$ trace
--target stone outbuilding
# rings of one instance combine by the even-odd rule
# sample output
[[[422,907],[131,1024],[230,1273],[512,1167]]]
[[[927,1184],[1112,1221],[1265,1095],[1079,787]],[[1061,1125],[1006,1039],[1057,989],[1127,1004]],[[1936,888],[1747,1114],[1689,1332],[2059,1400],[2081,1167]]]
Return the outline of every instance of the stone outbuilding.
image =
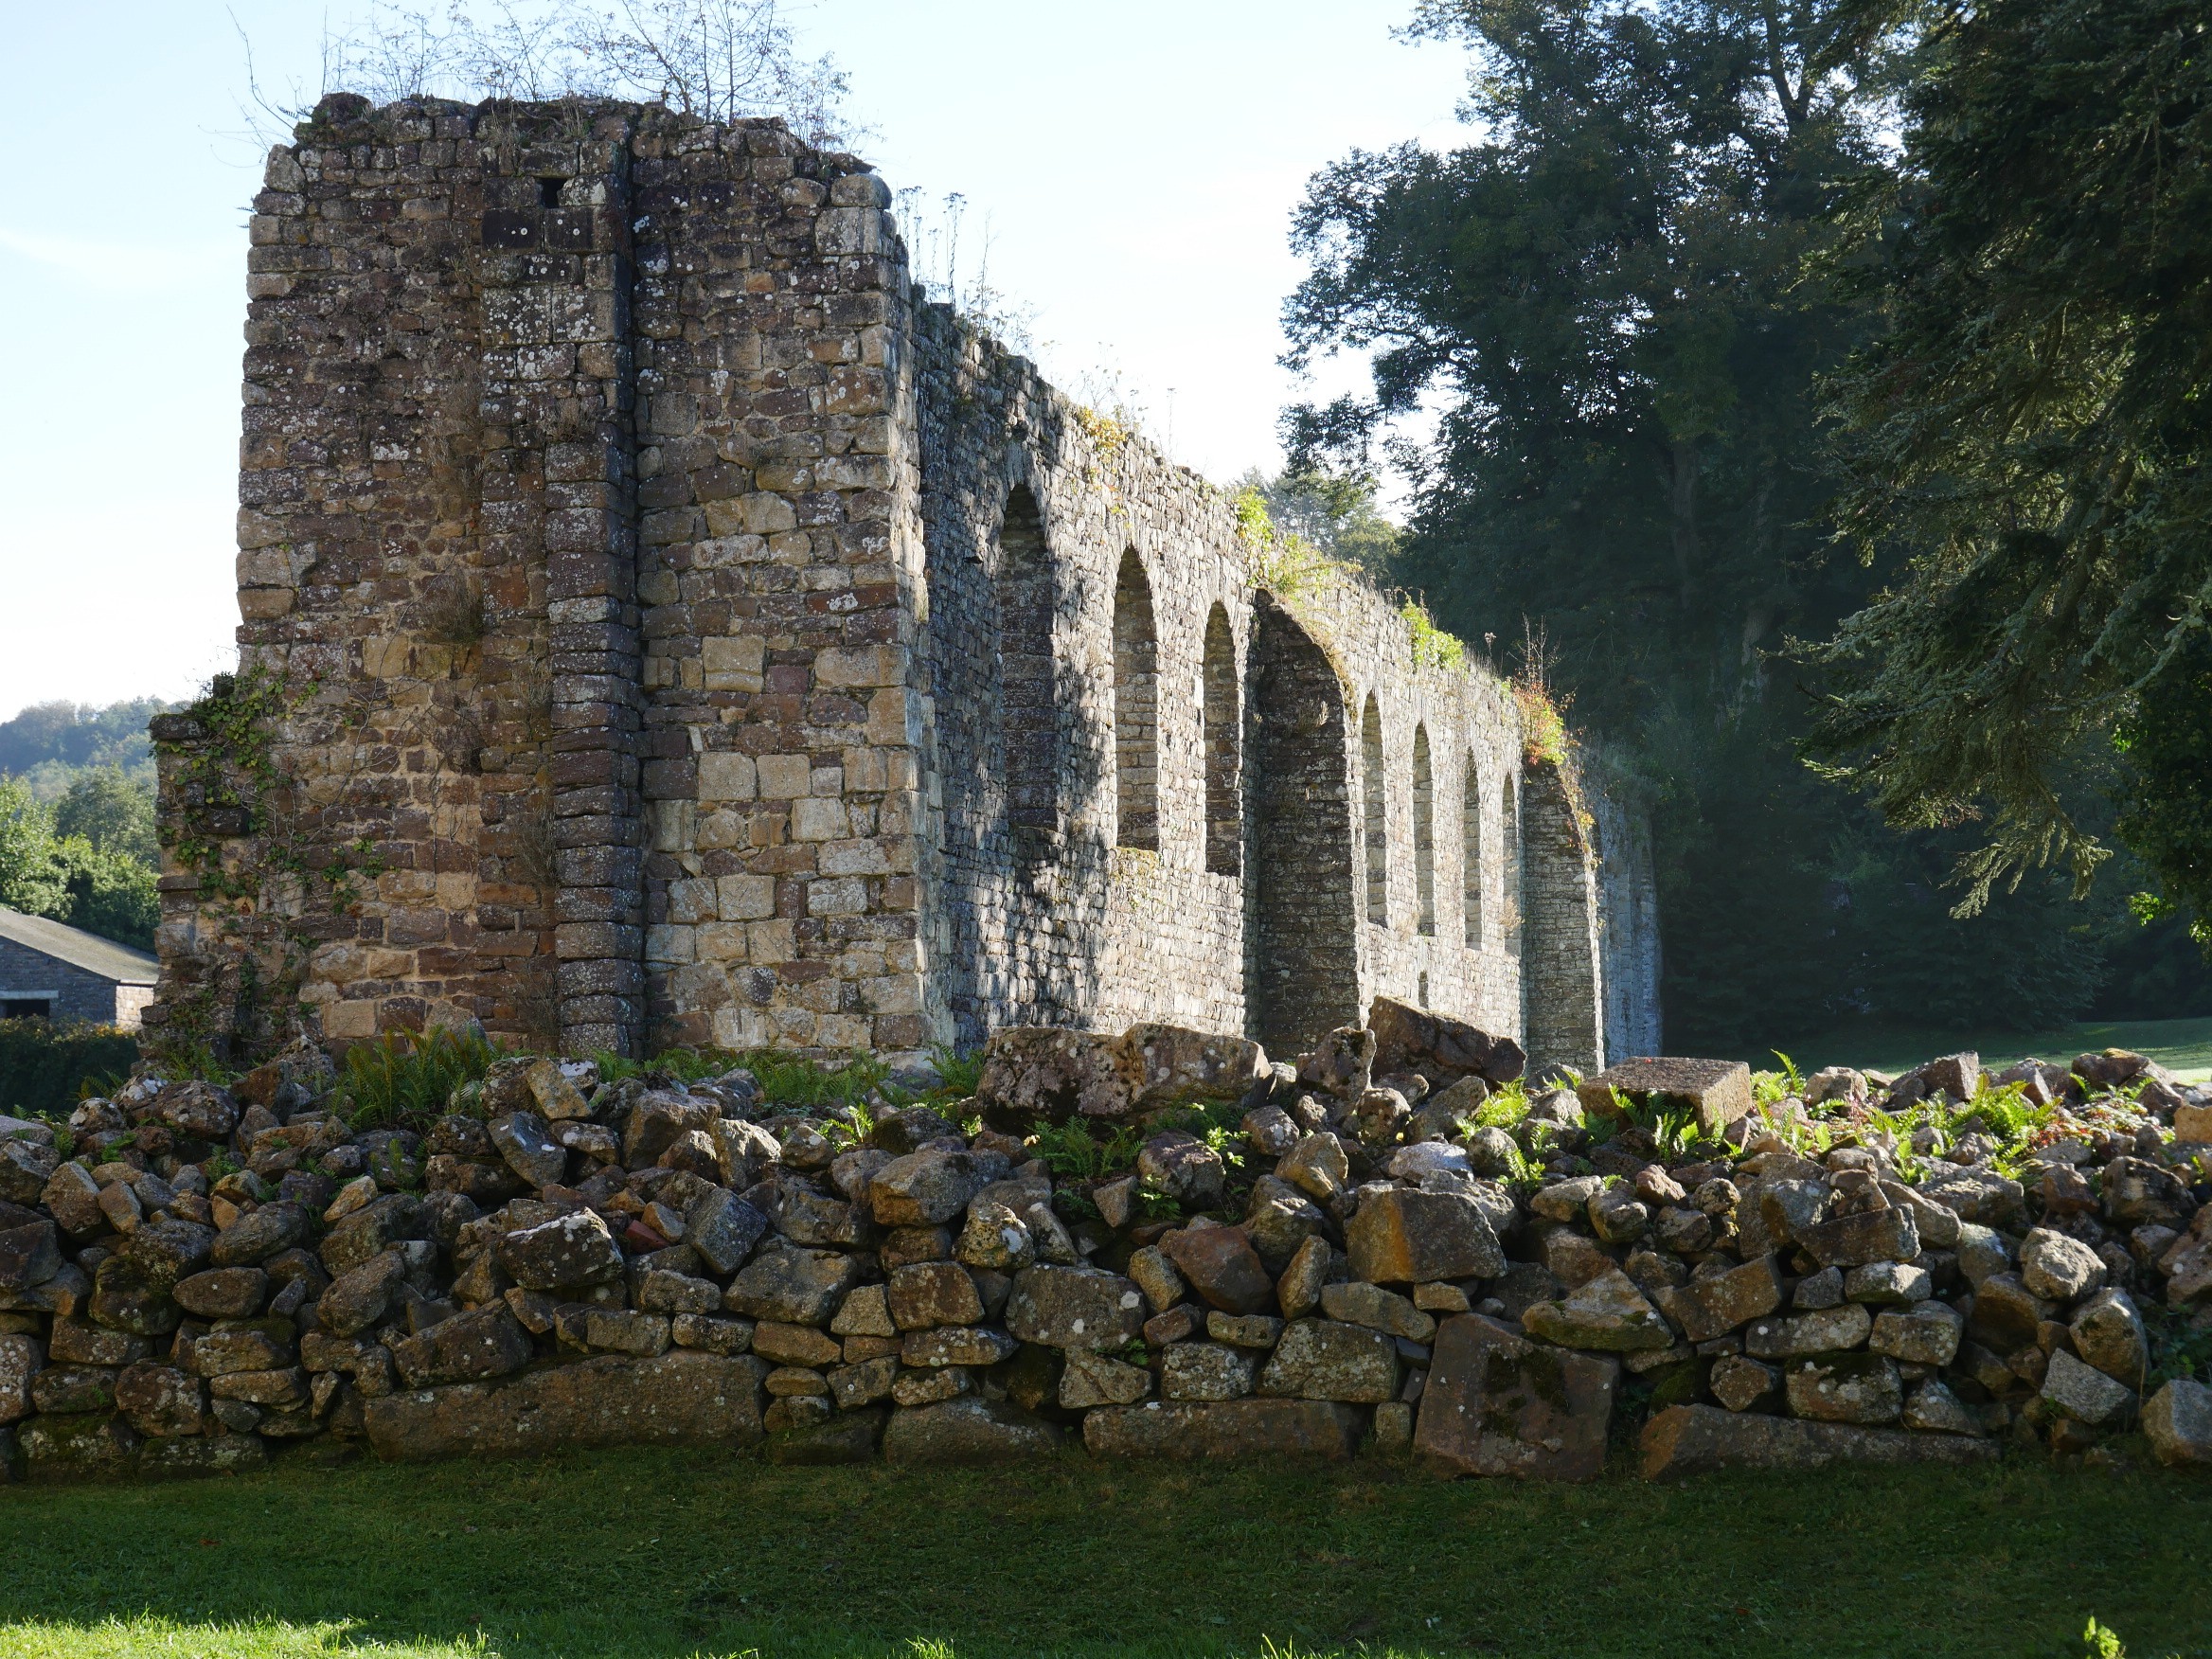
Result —
[[[774,121],[706,124],[650,105],[396,103],[330,97],[270,161],[252,223],[238,571],[241,669],[200,710],[157,721],[168,847],[159,1024],[268,1040],[294,1008],[333,1042],[462,1017],[522,1044],[630,1051],[673,1042],[918,1057],[1013,1023],[1117,1028],[1141,1019],[1246,1032],[1287,1053],[1387,993],[1527,1040],[1535,1057],[1595,1069],[1610,1055],[1657,1051],[1656,925],[1641,824],[1568,761],[1530,754],[1509,686],[1360,577],[1276,543],[1234,500],[915,290],[883,181],[855,157],[810,150]]]
[[[153,996],[159,965],[152,955],[61,922],[0,907],[0,1018],[43,1018],[58,1024],[90,1023],[137,1029],[142,1010]]]

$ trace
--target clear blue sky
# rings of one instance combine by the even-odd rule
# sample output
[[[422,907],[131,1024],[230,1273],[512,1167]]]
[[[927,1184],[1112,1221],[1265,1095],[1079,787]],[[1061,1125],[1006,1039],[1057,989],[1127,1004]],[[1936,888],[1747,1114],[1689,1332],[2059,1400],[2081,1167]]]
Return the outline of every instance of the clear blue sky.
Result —
[[[245,206],[259,183],[259,152],[238,135],[245,61],[231,13],[250,37],[263,86],[316,85],[326,7],[308,0],[0,1],[0,131],[14,160],[0,205],[0,332],[8,386],[0,419],[0,719],[35,701],[185,695],[232,658],[232,533]],[[1277,366],[1279,304],[1301,272],[1285,245],[1289,217],[1311,172],[1355,146],[1452,141],[1466,60],[1453,47],[1394,40],[1412,0],[1125,0],[1112,8],[993,0],[823,0],[794,13],[808,48],[831,52],[851,74],[851,111],[870,131],[858,146],[895,187],[965,194],[971,241],[989,218],[994,284],[1032,305],[1046,367],[1063,381],[1102,366],[1135,390],[1178,458],[1219,479],[1276,461],[1275,417],[1301,389]],[[1307,390],[1333,391],[1348,369]]]

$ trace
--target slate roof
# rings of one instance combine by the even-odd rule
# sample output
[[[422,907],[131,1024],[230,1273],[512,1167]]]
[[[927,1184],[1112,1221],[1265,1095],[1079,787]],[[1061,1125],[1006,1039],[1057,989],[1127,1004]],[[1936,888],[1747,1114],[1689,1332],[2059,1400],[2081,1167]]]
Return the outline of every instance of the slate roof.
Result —
[[[0,937],[80,969],[121,984],[152,985],[158,978],[158,963],[152,955],[52,919],[30,916],[0,906]]]

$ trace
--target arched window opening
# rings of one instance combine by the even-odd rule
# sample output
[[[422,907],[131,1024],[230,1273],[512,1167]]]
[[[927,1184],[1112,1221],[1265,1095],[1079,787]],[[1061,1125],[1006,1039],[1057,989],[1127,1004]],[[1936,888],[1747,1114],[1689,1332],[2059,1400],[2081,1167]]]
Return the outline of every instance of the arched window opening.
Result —
[[[1414,844],[1418,933],[1432,937],[1436,931],[1434,869],[1434,813],[1430,747],[1424,727],[1417,725],[1414,741],[1413,774]]]
[[[1059,753],[1053,648],[1054,585],[1042,518],[1036,499],[1027,486],[1016,485],[1008,497],[1000,535],[996,598],[1000,659],[1000,686],[1008,824],[1018,830],[1051,830],[1058,828]]]
[[[1481,803],[1479,778],[1472,758],[1467,766],[1463,789],[1462,837],[1465,944],[1470,948],[1480,948],[1483,942],[1483,910],[1481,844]]]
[[[1501,932],[1508,954],[1519,956],[1522,947],[1522,853],[1514,779],[1508,775],[1502,785],[1501,883],[1502,887]]]
[[[1115,669],[1115,722],[1117,816],[1116,842],[1121,847],[1157,850],[1158,845],[1157,777],[1157,649],[1151,590],[1142,563],[1133,548],[1125,551],[1116,583],[1114,616]]]
[[[1388,857],[1385,808],[1383,755],[1379,706],[1371,693],[1365,704],[1362,723],[1362,786],[1365,852],[1367,921],[1380,927],[1388,925],[1387,876]]]
[[[1206,795],[1206,867],[1210,873],[1234,876],[1240,873],[1241,823],[1240,764],[1240,710],[1234,642],[1225,610],[1218,602],[1209,614],[1204,643],[1202,702]]]

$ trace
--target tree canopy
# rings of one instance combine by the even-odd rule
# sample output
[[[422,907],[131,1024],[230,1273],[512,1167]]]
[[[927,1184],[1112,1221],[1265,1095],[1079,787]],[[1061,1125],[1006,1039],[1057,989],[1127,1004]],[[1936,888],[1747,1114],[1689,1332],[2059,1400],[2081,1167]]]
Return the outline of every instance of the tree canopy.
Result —
[[[2063,860],[2083,885],[2105,850],[2068,783],[2117,732],[2121,831],[2146,862],[2169,903],[2212,916],[2212,745],[2205,609],[2212,593],[2212,41],[2203,5],[2185,0],[1994,0],[1952,11],[1931,37],[1926,72],[1907,93],[1906,162],[1864,214],[1870,247],[1851,280],[1884,308],[1885,328],[1855,354],[1839,390],[1851,428],[1841,526],[1869,562],[1904,557],[1899,580],[1844,622],[1820,654],[1845,680],[1815,735],[1816,747],[1900,826],[1975,824],[1968,906],[2043,860]]]
[[[1470,142],[1442,153],[1413,146],[1354,153],[1314,176],[1293,234],[1311,269],[1284,310],[1293,367],[1346,347],[1372,350],[1373,395],[1286,415],[1293,470],[1360,471],[1381,444],[1415,481],[1414,514],[1389,569],[1463,639],[1530,640],[1583,728],[1607,740],[1625,786],[1650,801],[1664,922],[1666,1017],[1680,1040],[1717,1046],[1827,1028],[1853,1016],[2056,1024],[2089,1008],[2128,920],[2110,896],[2094,911],[2068,907],[2064,886],[2033,880],[1971,922],[1948,916],[1944,879],[1975,838],[1956,818],[1914,819],[1903,833],[1805,769],[1800,755],[1834,669],[1788,658],[1792,636],[1823,637],[1865,608],[1906,556],[1894,543],[1869,544],[1867,563],[1840,554],[1829,506],[1848,483],[1825,416],[1827,389],[1885,329],[1888,301],[1864,226],[1903,190],[1894,134],[1939,15],[1900,1],[1823,0],[1758,7],[1685,0],[1426,0],[1415,27],[1471,48]]]

